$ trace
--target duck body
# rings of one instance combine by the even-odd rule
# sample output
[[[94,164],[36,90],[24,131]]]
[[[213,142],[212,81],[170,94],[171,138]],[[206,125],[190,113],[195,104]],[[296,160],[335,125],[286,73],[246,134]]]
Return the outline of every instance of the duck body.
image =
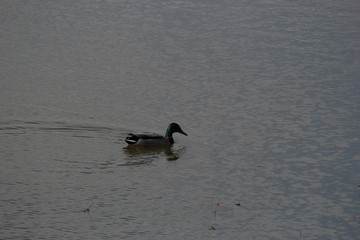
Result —
[[[165,146],[171,146],[174,142],[173,136],[172,138],[173,133],[177,132],[187,136],[187,135],[180,127],[177,123],[171,123],[167,128],[165,136],[159,135],[160,134],[148,133],[142,133],[138,134],[130,133],[129,136],[124,139],[128,144],[128,146],[146,146],[153,147],[160,146],[158,147]]]

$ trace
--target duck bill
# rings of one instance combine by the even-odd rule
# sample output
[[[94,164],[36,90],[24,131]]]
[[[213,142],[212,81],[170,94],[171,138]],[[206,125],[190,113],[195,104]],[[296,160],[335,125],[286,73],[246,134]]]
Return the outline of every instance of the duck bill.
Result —
[[[188,136],[184,131],[180,130],[179,133],[184,134],[182,135]]]

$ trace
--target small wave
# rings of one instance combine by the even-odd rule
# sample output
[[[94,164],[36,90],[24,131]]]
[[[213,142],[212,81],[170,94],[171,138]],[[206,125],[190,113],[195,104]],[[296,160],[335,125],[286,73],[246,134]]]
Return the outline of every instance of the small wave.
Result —
[[[69,134],[73,137],[82,138],[91,138],[110,135],[116,137],[118,132],[122,130],[110,127],[104,126],[100,126],[88,124],[74,124],[63,122],[56,121],[52,122],[38,121],[29,121],[14,120],[10,121],[6,121],[0,122],[0,133],[5,134],[11,134],[16,135],[30,133],[40,133],[48,134],[46,133],[63,134]]]

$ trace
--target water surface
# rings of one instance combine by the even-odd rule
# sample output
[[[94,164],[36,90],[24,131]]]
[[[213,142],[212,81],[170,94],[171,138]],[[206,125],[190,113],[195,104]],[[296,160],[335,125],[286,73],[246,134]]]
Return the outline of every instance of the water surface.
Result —
[[[0,238],[9,239],[332,239],[355,239],[360,233],[359,184],[360,156],[359,145],[360,95],[359,46],[360,5],[357,0],[304,2],[282,1],[132,1],[3,1],[0,10],[1,50],[0,93],[0,216]],[[164,134],[169,122],[177,122],[189,136],[175,135],[175,145],[169,149],[128,150],[122,139],[130,132],[150,131]]]

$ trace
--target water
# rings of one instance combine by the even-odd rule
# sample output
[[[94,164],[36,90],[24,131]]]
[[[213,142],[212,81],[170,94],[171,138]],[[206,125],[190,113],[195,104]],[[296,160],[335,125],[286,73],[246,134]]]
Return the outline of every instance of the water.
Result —
[[[298,239],[355,239],[360,235],[359,182],[360,158],[359,141],[360,95],[359,46],[360,4],[356,1],[319,1],[315,2],[271,1],[104,1],[2,1],[0,12],[1,45],[0,144],[0,216],[0,239]],[[122,139],[130,132],[146,131],[164,133],[169,122],[177,122],[189,136],[175,135],[175,144],[171,149],[128,151]]]

